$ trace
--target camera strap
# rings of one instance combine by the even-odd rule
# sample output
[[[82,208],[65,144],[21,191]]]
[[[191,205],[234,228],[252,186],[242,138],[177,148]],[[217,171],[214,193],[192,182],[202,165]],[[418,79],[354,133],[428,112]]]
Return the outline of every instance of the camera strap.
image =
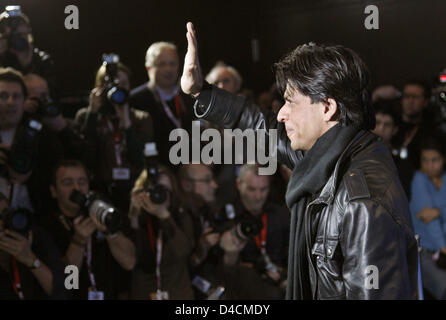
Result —
[[[177,117],[174,116],[166,101],[162,99],[161,100],[163,107],[165,112],[169,118],[175,125],[177,128],[181,128],[181,120],[180,116],[181,112],[180,99],[179,95],[176,95],[174,99],[176,109]]]
[[[265,211],[262,216],[262,220],[263,226],[261,231],[260,236],[258,234],[255,238],[255,239],[257,246],[263,255],[264,254],[266,253],[266,246],[267,226],[267,214]]]
[[[94,274],[92,270],[92,262],[91,264],[92,258],[92,238],[91,235],[87,243],[87,247],[85,252],[87,267],[90,281],[93,291],[96,291],[96,285],[95,278]]]
[[[156,275],[157,291],[161,291],[161,272],[160,268],[162,255],[162,250],[163,246],[162,239],[162,230],[160,229],[156,238],[156,245],[155,243],[155,239],[152,222],[150,217],[148,217],[147,228],[148,234],[148,238],[151,249],[156,253]]]
[[[24,300],[24,295],[22,289],[20,277],[19,273],[16,259],[12,257],[13,276],[14,276],[13,284],[13,288],[20,300]]]

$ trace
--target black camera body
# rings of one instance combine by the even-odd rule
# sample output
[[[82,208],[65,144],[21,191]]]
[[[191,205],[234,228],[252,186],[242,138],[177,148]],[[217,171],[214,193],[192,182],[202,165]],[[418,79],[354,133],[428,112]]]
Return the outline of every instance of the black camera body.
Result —
[[[37,149],[36,146],[40,132],[42,128],[42,124],[38,121],[34,119],[27,119],[19,128],[11,148],[7,154],[8,158],[8,164],[12,170],[20,174],[26,174],[32,170],[36,156]],[[0,168],[0,176],[7,178],[9,177],[8,169],[5,165]]]
[[[156,204],[160,204],[164,203],[167,199],[168,190],[165,187],[158,183],[159,177],[159,173],[158,154],[155,141],[150,143],[146,143],[144,151],[145,162],[145,166],[147,173],[147,180],[145,188],[148,193],[149,191],[151,201]]]
[[[18,26],[24,21],[22,12],[20,6],[8,6],[4,9],[7,15],[8,26],[12,29],[8,39],[8,47],[18,51],[25,51],[29,50],[30,45],[27,39],[22,36],[21,34],[16,31]]]
[[[112,53],[108,54],[103,54],[103,66],[105,64],[106,72],[104,80],[104,84],[103,95],[110,103],[118,105],[123,105],[128,102],[129,96],[129,92],[123,88],[119,85],[118,72],[119,55]]]
[[[0,220],[3,220],[4,228],[21,234],[27,236],[29,232],[31,226],[32,220],[32,212],[24,208],[19,208],[15,209],[7,208],[0,213]]]
[[[246,215],[239,217],[235,216],[235,212],[232,205],[226,205],[225,210],[225,214],[219,214],[215,216],[212,222],[214,232],[223,233],[229,230],[241,241],[245,241],[258,235],[259,235],[263,227],[261,219],[252,216]]]
[[[79,205],[81,214],[85,216],[89,216],[90,212],[101,224],[105,225],[109,233],[113,234],[120,230],[122,224],[123,218],[122,214],[119,210],[103,200],[99,196],[92,192],[87,194],[83,194],[77,190],[73,190],[71,194],[69,200]]]

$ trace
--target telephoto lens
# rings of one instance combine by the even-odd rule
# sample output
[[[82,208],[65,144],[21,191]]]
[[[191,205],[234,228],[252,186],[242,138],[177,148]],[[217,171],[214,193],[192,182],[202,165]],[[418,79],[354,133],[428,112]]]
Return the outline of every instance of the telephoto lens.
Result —
[[[97,221],[104,225],[107,229],[109,233],[113,234],[120,230],[122,222],[122,215],[120,211],[91,192],[87,194],[83,194],[77,190],[73,190],[71,194],[69,200],[79,205],[80,209],[80,212],[86,215],[90,214],[94,216]]]

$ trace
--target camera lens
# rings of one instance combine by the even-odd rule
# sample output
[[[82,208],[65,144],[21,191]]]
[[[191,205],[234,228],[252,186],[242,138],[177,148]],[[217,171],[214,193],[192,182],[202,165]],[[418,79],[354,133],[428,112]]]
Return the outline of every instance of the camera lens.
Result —
[[[115,104],[121,105],[125,103],[127,101],[128,95],[127,91],[118,87],[114,86],[116,87],[113,87],[108,91],[107,96],[110,101]]]

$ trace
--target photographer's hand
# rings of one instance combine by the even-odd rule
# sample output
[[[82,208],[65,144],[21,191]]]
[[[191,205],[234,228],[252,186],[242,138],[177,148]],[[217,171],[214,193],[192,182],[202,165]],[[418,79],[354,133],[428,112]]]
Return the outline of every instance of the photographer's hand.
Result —
[[[26,68],[31,64],[33,55],[33,46],[30,42],[27,51],[19,51],[12,48],[9,49],[9,51],[15,55],[20,65],[24,68]]]
[[[166,219],[170,217],[170,213],[168,209],[167,210],[168,205],[168,201],[163,202],[165,203],[159,204],[155,204],[150,200],[150,196],[149,192],[142,191],[137,196],[142,208],[148,212],[150,214],[159,218],[160,219]]]
[[[101,96],[102,92],[102,89],[100,88],[94,88],[91,92],[89,97],[89,101],[88,112],[90,112],[94,113],[98,112],[101,107],[102,107],[103,101],[103,97]]]
[[[186,35],[188,43],[187,54],[186,52],[185,58],[183,72],[181,79],[181,87],[184,93],[193,95],[194,97],[198,96],[203,85],[203,76],[202,74],[198,56],[198,47],[196,35],[194,27],[192,23],[188,21],[187,26],[187,33]]]
[[[4,230],[4,232],[0,232],[0,249],[10,254],[19,262],[29,267],[31,267],[33,263],[36,258],[35,254],[31,251],[32,239],[32,233],[31,231],[27,239],[22,235],[16,232],[9,230]]]
[[[76,243],[85,245],[90,237],[98,227],[96,225],[90,217],[85,218],[81,216],[78,216],[80,217],[75,218],[73,222],[74,231],[73,239]]]
[[[0,232],[0,249],[10,254],[19,262],[30,268],[38,257],[33,252],[31,248],[33,240],[33,235],[31,231],[27,238],[16,232],[9,230],[5,230],[4,232]],[[37,280],[42,288],[49,297],[52,294],[53,286],[53,276],[51,271],[42,261],[40,267],[31,270],[34,276]]]
[[[215,232],[212,232],[213,229],[209,227],[210,228],[205,229],[202,236],[201,240],[206,247],[208,248],[212,247],[218,243],[220,239],[220,234]]]
[[[130,108],[128,103],[123,104],[125,105],[114,105],[115,111],[117,116],[118,116],[120,123],[120,127],[126,129],[130,128],[132,123],[131,124],[130,115],[130,111],[129,113]]]
[[[425,223],[429,223],[440,216],[440,210],[436,208],[424,207],[416,216],[417,218],[421,220]]]

